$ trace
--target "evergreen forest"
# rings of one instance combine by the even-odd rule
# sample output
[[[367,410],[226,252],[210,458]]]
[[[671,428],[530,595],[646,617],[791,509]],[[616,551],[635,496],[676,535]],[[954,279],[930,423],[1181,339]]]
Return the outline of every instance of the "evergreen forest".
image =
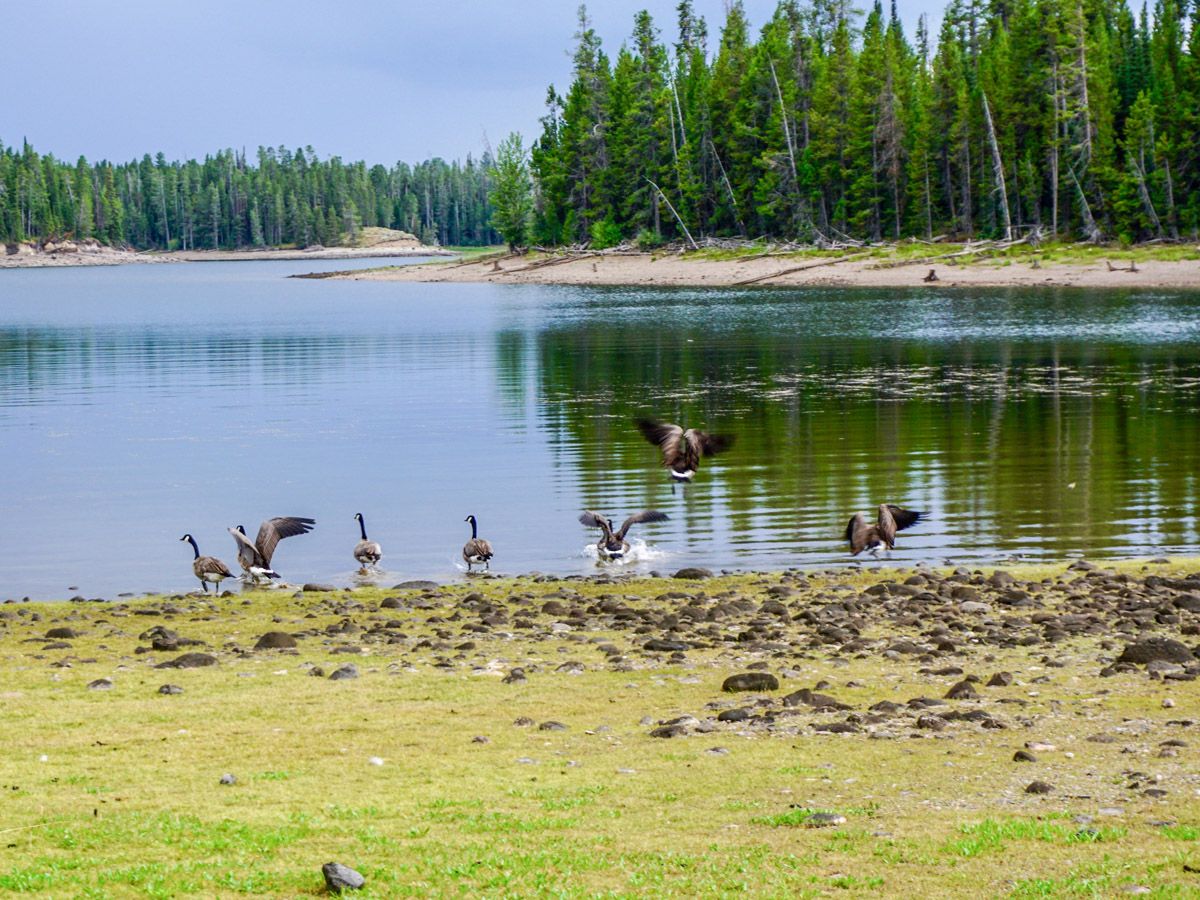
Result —
[[[168,162],[162,154],[126,164],[88,163],[83,157],[73,166],[37,152],[27,143],[19,150],[0,145],[0,242],[43,241],[66,237],[145,249],[225,249],[245,247],[334,245],[356,239],[359,228],[375,226],[404,230],[433,245],[491,245],[500,239],[490,224],[490,154],[458,164],[436,159],[412,166],[400,162],[392,167],[344,162],[336,156],[322,161],[310,147],[298,150],[260,148],[253,163],[241,152],[224,150],[201,161]]]
[[[550,87],[542,132],[531,153],[538,191],[534,239],[546,244],[723,235],[831,242],[922,238],[1069,239],[1139,241],[1195,237],[1200,213],[1200,2],[1156,0],[1153,8],[1132,9],[1122,0],[951,0],[936,36],[923,18],[910,38],[892,6],[857,12],[844,0],[784,0],[756,34],[737,0],[714,35],[689,0],[680,0],[674,41],[668,45],[647,13],[637,15],[631,38],[610,58],[581,7],[573,59],[573,80],[564,94]]]

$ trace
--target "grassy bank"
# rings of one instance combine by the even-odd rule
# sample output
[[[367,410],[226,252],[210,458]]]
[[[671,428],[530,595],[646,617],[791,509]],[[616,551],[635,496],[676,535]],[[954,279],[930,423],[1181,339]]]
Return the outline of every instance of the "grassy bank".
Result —
[[[1145,887],[1156,896],[1190,896],[1200,882],[1200,779],[1195,744],[1200,690],[1184,671],[1153,678],[1139,665],[1101,676],[1130,641],[1155,633],[1195,646],[1200,613],[1188,610],[1197,560],[1086,572],[1060,567],[953,575],[904,571],[759,574],[696,580],[485,579],[440,588],[149,598],[126,604],[11,604],[0,607],[0,685],[7,743],[0,761],[0,890],[61,896],[310,895],[321,890],[320,864],[337,859],[367,876],[365,896],[488,895],[707,895],[748,891],[764,895],[1078,896]],[[724,694],[726,677],[748,671],[775,675],[779,689]],[[218,663],[195,669],[155,669],[189,651],[210,654]],[[295,635],[297,649],[254,650],[267,631]],[[970,674],[980,677],[964,699],[937,701]],[[359,677],[332,681],[329,674],[351,662]],[[786,707],[781,699],[803,687],[819,691]],[[1035,762],[1013,762],[1030,741]],[[820,828],[817,811],[845,819]],[[1025,792],[1034,780],[1050,785],[1046,794]],[[1001,671],[1012,683],[986,686]]]

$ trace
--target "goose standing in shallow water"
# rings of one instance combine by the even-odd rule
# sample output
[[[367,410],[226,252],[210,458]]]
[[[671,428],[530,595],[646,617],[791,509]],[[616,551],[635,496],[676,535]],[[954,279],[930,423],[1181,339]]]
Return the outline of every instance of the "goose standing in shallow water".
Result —
[[[849,543],[852,555],[857,555],[865,549],[878,559],[881,552],[893,550],[896,533],[922,521],[928,514],[924,512],[907,510],[892,504],[881,504],[878,508],[877,522],[872,524],[860,513],[853,516],[848,523],[845,533],[845,538]]]
[[[494,555],[492,547],[488,541],[477,537],[477,521],[475,515],[468,515],[464,521],[470,523],[472,531],[472,538],[463,546],[462,555],[468,567],[468,572],[472,572],[472,565],[481,563],[485,566],[485,570],[490,570],[490,560]]]
[[[190,543],[194,551],[193,571],[196,577],[200,580],[203,592],[207,594],[207,586],[208,582],[215,583],[214,592],[219,591],[219,584],[224,579],[234,577],[226,565],[220,560],[211,556],[201,556],[196,542],[190,533],[181,537],[179,541],[185,541]]]
[[[273,554],[279,541],[285,538],[309,533],[315,523],[315,519],[298,517],[277,517],[264,521],[261,525],[255,541],[251,543],[242,526],[228,528],[238,548],[238,557],[245,574],[243,578],[255,582],[262,578],[277,579],[281,576],[270,567]]]
[[[619,531],[615,531],[612,520],[593,511],[584,511],[578,519],[584,526],[600,528],[603,535],[595,546],[600,559],[621,559],[630,551],[630,544],[624,539],[632,525],[642,522],[655,522],[664,521],[669,518],[667,514],[654,510],[645,510],[632,515],[625,520]]]
[[[369,540],[365,528],[365,521],[361,513],[356,513],[354,517],[360,525],[361,539],[356,545],[353,552],[354,558],[361,564],[363,573],[370,567],[376,566],[382,558],[382,549],[379,543]]]
[[[663,466],[667,467],[674,482],[689,483],[698,469],[702,457],[711,456],[729,449],[735,442],[735,436],[711,434],[693,429],[684,430],[680,425],[642,418],[635,423],[647,441],[659,447],[663,457]]]

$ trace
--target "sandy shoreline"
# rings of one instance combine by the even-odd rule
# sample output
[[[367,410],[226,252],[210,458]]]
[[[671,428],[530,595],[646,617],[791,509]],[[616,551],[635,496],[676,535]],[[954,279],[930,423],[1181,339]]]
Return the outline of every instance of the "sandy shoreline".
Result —
[[[922,287],[931,268],[938,275],[934,287],[1069,286],[1095,288],[1200,288],[1200,260],[1139,260],[1136,271],[1127,271],[1128,262],[1116,260],[1117,271],[1110,271],[1105,261],[1032,265],[1032,261],[914,261],[901,264],[874,256],[769,256],[717,259],[675,254],[658,256],[648,253],[614,255],[582,255],[576,258],[521,257],[344,272],[335,276],[353,280],[387,281],[628,286],[704,286],[727,287],[752,284],[763,286]]]
[[[4,253],[0,246],[0,269],[66,267],[205,262],[305,260],[342,260],[372,258],[455,256],[451,251],[406,242],[398,242],[394,244],[378,244],[368,247],[343,247],[296,249],[201,250],[168,252],[123,250],[100,246],[75,248],[57,252],[32,252]]]

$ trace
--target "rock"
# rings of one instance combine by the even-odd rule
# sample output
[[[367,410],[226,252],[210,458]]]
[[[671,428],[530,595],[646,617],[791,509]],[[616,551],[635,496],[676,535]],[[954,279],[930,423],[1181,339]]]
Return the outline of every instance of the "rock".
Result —
[[[1155,661],[1182,663],[1192,662],[1195,658],[1187,646],[1178,641],[1163,637],[1152,637],[1128,644],[1118,658],[1117,662],[1145,664]]]
[[[302,588],[303,591],[308,592],[335,592],[339,589],[333,585],[322,583],[305,583]]]
[[[183,688],[180,686],[168,683],[160,686],[157,692],[163,695],[177,695],[183,693]]]
[[[477,735],[472,738],[472,743],[481,744],[486,744],[490,743],[490,739],[486,736],[481,735]]]
[[[706,579],[713,577],[713,572],[709,569],[698,567],[686,567],[679,570],[672,576],[677,579],[696,580]]]
[[[344,865],[334,862],[330,862],[323,865],[321,870],[327,889],[333,893],[340,893],[346,890],[359,890],[365,885],[365,878],[358,872]]]
[[[288,633],[279,631],[274,631],[265,633],[259,638],[254,647],[255,650],[274,649],[287,649],[296,648],[298,644],[294,636]]]
[[[656,652],[683,652],[691,649],[691,645],[685,642],[659,639],[649,639],[643,646],[644,649]]]
[[[1019,750],[1014,753],[1013,760],[1015,762],[1037,762],[1037,758],[1031,753],[1026,750]]]
[[[237,782],[236,776],[230,773],[224,773],[219,780],[219,784],[227,786],[235,785]]]
[[[750,711],[745,708],[736,708],[734,709],[725,710],[718,714],[717,719],[720,722],[741,722],[750,718]]]
[[[814,828],[835,826],[845,824],[847,820],[845,816],[834,813],[818,812],[810,815],[804,820],[804,826]]]
[[[686,726],[678,724],[676,725],[665,725],[654,729],[649,733],[651,737],[662,738],[671,738],[685,736],[689,733]]]
[[[187,652],[172,660],[165,661],[156,665],[155,669],[183,669],[204,667],[217,665],[218,661],[215,657],[209,654],[197,652]]]
[[[944,698],[955,700],[976,698],[978,695],[972,684],[969,680],[962,680],[951,687]]]
[[[1025,793],[1043,795],[1052,793],[1054,789],[1053,786],[1045,782],[1035,780],[1028,785],[1025,789]]]
[[[368,764],[370,765],[379,767],[384,765],[385,763],[384,759],[378,756],[370,756],[367,760]]]
[[[550,720],[540,724],[537,729],[540,731],[564,731],[568,730],[566,725],[557,721]]]
[[[722,692],[763,691],[771,691],[778,690],[779,686],[778,679],[770,673],[758,672],[748,672],[731,676],[725,679],[722,685]]]
[[[818,711],[839,711],[853,709],[850,705],[841,703],[831,696],[814,692],[808,689],[801,689],[784,697],[782,702],[785,707],[794,707],[802,705],[809,706]]]
[[[359,671],[357,667],[354,663],[347,663],[334,670],[329,676],[329,680],[345,680],[354,679],[359,677]]]
[[[425,580],[410,580],[394,585],[391,590],[436,590],[439,586],[437,583]]]
[[[1011,685],[1014,679],[1012,673],[1005,671],[994,673],[987,682],[985,686],[992,687],[1006,687]]]
[[[502,683],[507,684],[522,683],[527,680],[526,674],[522,668],[517,667],[513,669],[502,679]]]
[[[56,627],[48,630],[46,633],[46,639],[74,639],[82,636],[83,632],[70,627]]]
[[[87,684],[87,689],[96,691],[99,690],[105,691],[110,690],[114,687],[114,683],[109,678],[99,678]]]

